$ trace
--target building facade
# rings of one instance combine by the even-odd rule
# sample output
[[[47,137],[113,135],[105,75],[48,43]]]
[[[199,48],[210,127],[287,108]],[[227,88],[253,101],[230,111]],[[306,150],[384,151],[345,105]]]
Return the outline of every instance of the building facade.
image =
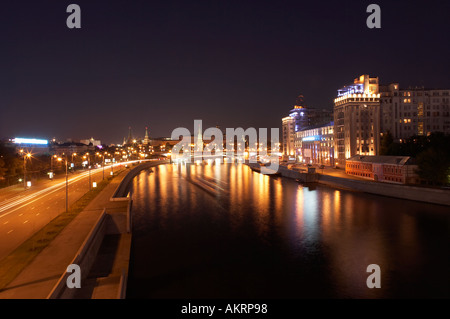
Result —
[[[303,95],[299,95],[296,100],[296,104],[293,109],[290,109],[289,116],[282,119],[283,143],[283,155],[286,160],[294,160],[298,161],[299,151],[302,147],[302,141],[298,139],[302,134],[298,135],[297,133],[314,128],[325,125],[333,120],[333,110],[325,109],[319,109],[306,107],[304,100]]]
[[[345,167],[346,159],[358,154],[361,155],[378,155],[380,142],[380,98],[378,78],[370,78],[369,75],[363,75],[354,80],[353,84],[348,85],[338,90],[338,95],[334,102],[334,148],[336,165],[340,167]]]
[[[295,143],[296,151],[296,160],[299,162],[309,164],[321,164],[329,166],[335,166],[334,149],[334,122],[327,123],[329,124],[313,127],[297,132],[296,133]]]
[[[403,140],[415,135],[428,135],[433,132],[443,132],[450,135],[450,90],[415,88],[401,90],[398,83],[393,83],[386,86],[380,86],[381,100],[381,131],[384,133],[390,132],[395,140]]]
[[[282,131],[283,137],[282,141],[283,145],[283,155],[287,161],[290,158],[295,157],[295,148],[294,144],[295,132],[295,119],[289,116],[282,119]]]
[[[95,139],[91,137],[92,138],[88,139],[80,140],[80,143],[87,145],[93,144],[91,145],[95,146],[101,146],[101,141],[99,140],[95,140]]]
[[[401,184],[417,184],[421,181],[416,173],[417,167],[410,156],[364,156],[356,155],[346,160],[345,170],[347,174],[360,177],[371,180],[382,182]]]

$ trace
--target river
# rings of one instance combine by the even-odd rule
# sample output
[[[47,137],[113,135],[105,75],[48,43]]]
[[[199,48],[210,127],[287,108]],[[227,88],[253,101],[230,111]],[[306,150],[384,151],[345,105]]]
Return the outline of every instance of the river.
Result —
[[[323,186],[305,187],[290,179],[259,174],[243,164],[200,165],[190,164],[169,164],[142,171],[133,181],[132,192],[133,236],[127,298],[268,298],[272,299],[337,298],[450,298],[450,207],[334,189]],[[372,274],[366,270],[371,263],[379,266],[381,288],[368,288],[366,280]]]

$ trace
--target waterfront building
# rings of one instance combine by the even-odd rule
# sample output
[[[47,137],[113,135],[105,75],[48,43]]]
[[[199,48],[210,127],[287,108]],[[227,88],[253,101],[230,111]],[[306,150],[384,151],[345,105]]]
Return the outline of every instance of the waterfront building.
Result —
[[[382,182],[401,184],[418,184],[420,180],[416,172],[418,167],[410,156],[366,156],[356,155],[346,160],[345,170],[348,175],[357,176],[367,179]]]
[[[372,78],[367,75],[363,75],[354,80],[353,84],[348,85],[338,90],[337,98],[334,101],[334,141],[335,145],[334,149],[336,162],[336,166],[344,167],[346,159],[358,154],[361,155],[378,155],[380,139],[380,98],[378,78]]]
[[[283,157],[287,160],[291,159],[295,157],[295,149],[294,145],[295,131],[295,120],[293,117],[289,116],[288,117],[284,117],[282,120],[282,133],[283,153]]]
[[[308,107],[305,104],[303,95],[299,95],[296,100],[296,104],[295,104],[293,109],[290,110],[289,115],[291,117],[294,119],[294,131],[297,132],[305,129],[309,127],[320,125],[327,123],[333,120],[333,110],[329,109],[320,109]]]
[[[428,135],[433,132],[443,132],[450,135],[450,90],[418,88],[401,89],[398,83],[392,83],[386,86],[380,86],[381,100],[381,132],[385,133],[390,132],[393,138],[397,141],[408,138],[415,135]]]
[[[332,166],[335,166],[334,151],[334,123],[331,122],[324,125],[320,125],[311,127],[295,133],[295,144],[297,161],[308,164],[320,164]]]
[[[301,141],[297,140],[297,132],[325,125],[327,123],[333,120],[333,110],[329,109],[319,109],[307,107],[303,95],[299,95],[296,100],[296,103],[290,111],[289,116],[282,118],[283,144],[283,153],[284,160],[295,161],[293,160],[298,160],[298,149],[301,148]]]

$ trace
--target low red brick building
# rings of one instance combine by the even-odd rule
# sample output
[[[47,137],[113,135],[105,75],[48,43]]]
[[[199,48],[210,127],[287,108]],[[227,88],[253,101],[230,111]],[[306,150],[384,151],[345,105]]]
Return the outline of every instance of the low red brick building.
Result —
[[[418,175],[416,174],[417,166],[412,158],[408,156],[370,156],[356,155],[346,160],[345,170],[347,174],[364,178],[376,181],[401,184],[418,184],[420,181]]]

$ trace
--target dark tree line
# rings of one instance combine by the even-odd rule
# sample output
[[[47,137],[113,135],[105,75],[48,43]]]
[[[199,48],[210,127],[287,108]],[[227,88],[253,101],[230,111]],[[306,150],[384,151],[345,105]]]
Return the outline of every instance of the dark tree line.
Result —
[[[450,136],[440,132],[433,133],[428,136],[413,136],[401,142],[395,142],[390,132],[383,135],[380,144],[380,155],[409,156],[415,158],[418,169],[417,173],[424,182],[435,185],[444,185],[450,183]]]

